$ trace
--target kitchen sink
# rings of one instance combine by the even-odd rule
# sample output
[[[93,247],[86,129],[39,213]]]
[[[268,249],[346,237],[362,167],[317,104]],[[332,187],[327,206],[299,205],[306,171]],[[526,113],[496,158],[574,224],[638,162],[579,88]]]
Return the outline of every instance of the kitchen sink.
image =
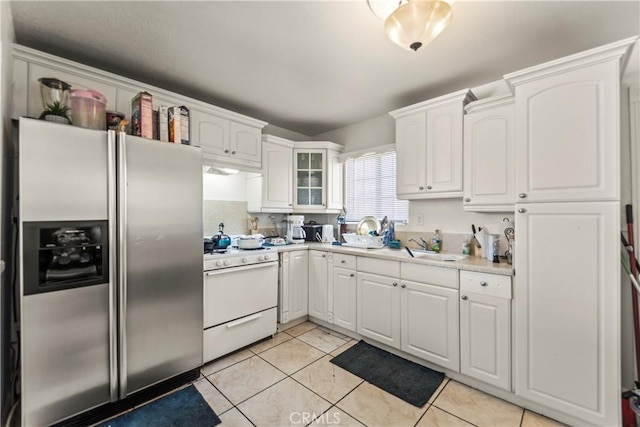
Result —
[[[457,261],[468,257],[465,255],[439,253],[428,251],[412,250],[415,258],[420,258],[433,260],[438,261]]]

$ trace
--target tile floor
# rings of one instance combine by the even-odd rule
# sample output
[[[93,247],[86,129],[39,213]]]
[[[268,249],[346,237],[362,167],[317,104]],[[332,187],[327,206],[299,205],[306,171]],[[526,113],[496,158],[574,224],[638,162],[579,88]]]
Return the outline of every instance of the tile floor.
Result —
[[[563,425],[554,421],[446,378],[424,407],[416,408],[330,363],[330,359],[353,345],[358,341],[308,322],[280,331],[273,339],[266,340],[205,365],[201,370],[202,376],[194,384],[222,421],[221,426],[364,426],[415,426],[420,427],[429,426],[554,427]]]

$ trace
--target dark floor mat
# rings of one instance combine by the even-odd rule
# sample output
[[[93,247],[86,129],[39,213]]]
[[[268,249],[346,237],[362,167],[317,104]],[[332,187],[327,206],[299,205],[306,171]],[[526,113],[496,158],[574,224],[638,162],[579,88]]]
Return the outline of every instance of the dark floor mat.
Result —
[[[150,426],[159,427],[213,427],[222,422],[193,385],[192,385],[185,388],[105,422],[101,423],[98,427],[146,427]]]
[[[364,340],[332,359],[331,362],[374,385],[395,396],[417,407],[423,407],[438,387],[444,378],[444,374],[410,361],[368,344]]]

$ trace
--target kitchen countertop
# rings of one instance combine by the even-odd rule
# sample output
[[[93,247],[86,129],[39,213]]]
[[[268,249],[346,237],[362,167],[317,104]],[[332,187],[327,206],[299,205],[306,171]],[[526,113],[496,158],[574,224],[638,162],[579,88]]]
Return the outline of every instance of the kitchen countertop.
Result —
[[[338,253],[360,256],[365,256],[373,258],[436,266],[440,267],[510,276],[514,276],[514,271],[513,266],[505,262],[495,263],[483,258],[474,256],[469,256],[463,259],[456,261],[440,261],[421,258],[411,258],[404,249],[391,249],[387,247],[379,249],[364,249],[352,247],[333,245],[325,243],[308,242],[301,244],[284,245],[276,247],[279,253],[293,251],[310,249]]]

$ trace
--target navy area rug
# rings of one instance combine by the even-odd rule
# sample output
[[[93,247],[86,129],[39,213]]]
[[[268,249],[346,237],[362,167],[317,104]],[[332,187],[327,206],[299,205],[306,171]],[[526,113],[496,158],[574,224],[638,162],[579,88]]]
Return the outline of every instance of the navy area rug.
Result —
[[[99,427],[146,427],[150,426],[159,427],[213,427],[222,422],[194,386],[191,385],[187,387],[112,419],[99,424]]]
[[[423,407],[444,379],[444,373],[439,372],[415,363],[361,341],[356,345],[348,349],[330,361],[336,365],[416,407]]]

